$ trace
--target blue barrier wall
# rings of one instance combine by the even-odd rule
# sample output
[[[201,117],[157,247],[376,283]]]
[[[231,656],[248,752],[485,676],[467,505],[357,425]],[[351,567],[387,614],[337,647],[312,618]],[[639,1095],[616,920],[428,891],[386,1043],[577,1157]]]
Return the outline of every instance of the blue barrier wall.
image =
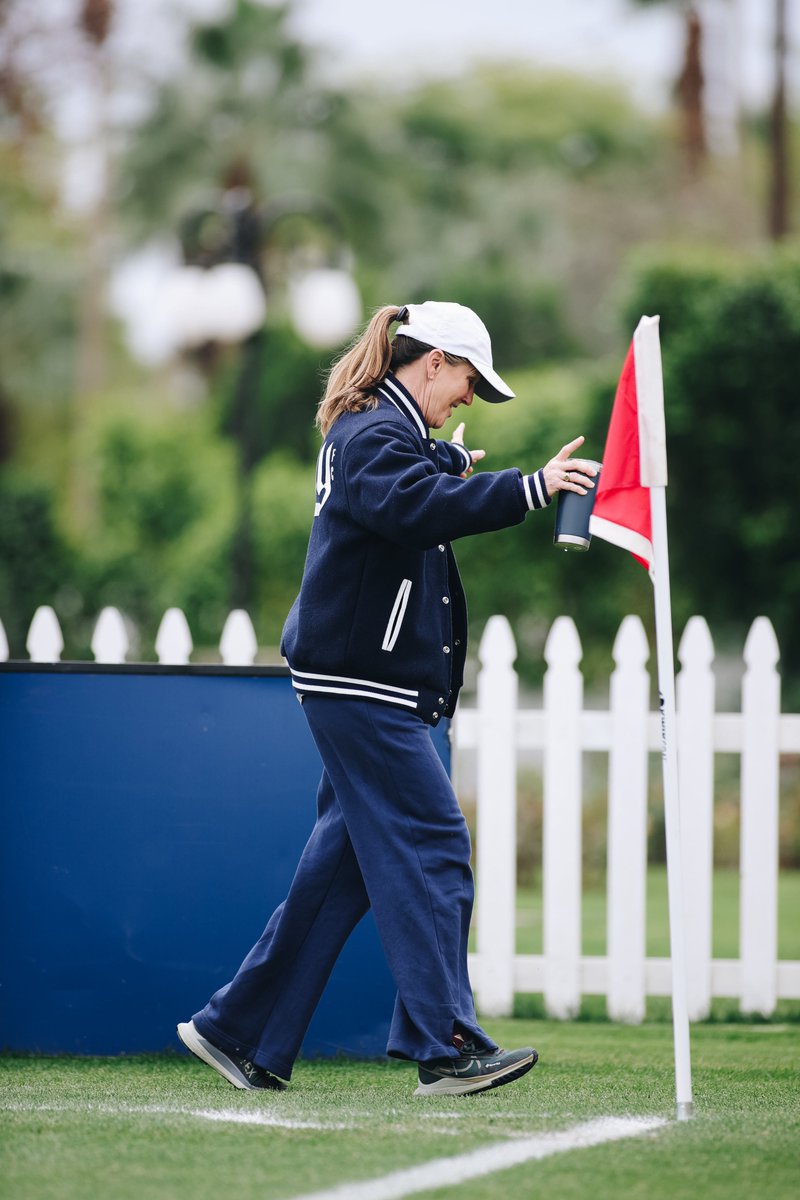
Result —
[[[201,1007],[212,992],[231,977],[286,891],[313,821],[320,762],[285,669],[3,664],[0,670],[0,1045],[11,1049],[96,1054],[157,1051],[176,1044],[175,1025]],[[383,1054],[395,995],[370,913],[346,945],[304,1043],[303,1054]],[[449,769],[448,730],[442,725],[433,733],[438,751]]]

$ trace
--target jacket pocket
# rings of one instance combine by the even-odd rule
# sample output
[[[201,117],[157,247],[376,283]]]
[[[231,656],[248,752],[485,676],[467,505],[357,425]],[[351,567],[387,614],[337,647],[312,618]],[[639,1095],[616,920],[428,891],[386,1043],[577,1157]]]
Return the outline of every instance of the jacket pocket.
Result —
[[[394,648],[401,630],[409,599],[412,584],[412,580],[404,579],[398,590],[384,635],[382,646],[383,651],[391,652]]]

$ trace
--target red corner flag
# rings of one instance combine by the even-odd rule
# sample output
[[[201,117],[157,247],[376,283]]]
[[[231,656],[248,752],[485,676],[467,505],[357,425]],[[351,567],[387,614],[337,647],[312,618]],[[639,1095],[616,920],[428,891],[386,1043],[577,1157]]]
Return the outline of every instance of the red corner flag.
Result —
[[[657,318],[643,317],[634,335],[618,384],[603,459],[603,465],[590,524],[591,533],[631,552],[653,575],[654,563],[650,486],[666,486],[666,463],[662,382]]]
[[[673,1027],[675,1051],[676,1115],[680,1121],[693,1115],[685,937],[685,917],[681,841],[673,644],[666,510],[667,467],[663,385],[659,337],[659,317],[643,317],[636,329],[617,389],[590,528],[590,532],[629,551],[647,567],[653,581],[659,688],[661,699],[662,752],[671,946]]]

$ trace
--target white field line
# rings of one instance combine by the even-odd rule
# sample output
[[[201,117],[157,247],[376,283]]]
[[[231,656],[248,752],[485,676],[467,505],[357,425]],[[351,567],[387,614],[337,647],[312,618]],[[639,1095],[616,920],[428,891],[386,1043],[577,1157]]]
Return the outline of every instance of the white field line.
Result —
[[[265,1111],[225,1109],[200,1110],[181,1107],[108,1105],[87,1103],[63,1104],[28,1104],[21,1103],[0,1106],[7,1111],[94,1113],[113,1116],[152,1115],[186,1116],[206,1120],[227,1123],[264,1126],[274,1128],[323,1130],[341,1131],[353,1127],[347,1124],[304,1120],[281,1117]]]
[[[265,1112],[240,1110],[186,1110],[187,1115],[211,1121],[296,1129],[332,1130],[339,1131],[348,1129],[353,1127],[343,1123],[330,1123],[281,1118]]]
[[[585,1148],[636,1136],[661,1128],[668,1122],[661,1118],[613,1117],[593,1120],[566,1130],[542,1134],[512,1142],[495,1143],[467,1154],[437,1159],[416,1167],[391,1173],[379,1179],[341,1184],[331,1189],[297,1196],[291,1200],[400,1200],[413,1194],[455,1185],[532,1161],[537,1161],[558,1153]]]
[[[157,1110],[153,1108],[139,1108],[139,1112],[156,1111],[179,1114],[212,1121],[290,1128],[339,1131],[360,1129],[366,1124],[374,1124],[376,1117],[382,1114],[370,1112],[347,1111],[347,1121],[339,1121],[305,1118],[287,1118],[265,1110],[223,1109],[207,1109],[203,1110],[165,1106]]]

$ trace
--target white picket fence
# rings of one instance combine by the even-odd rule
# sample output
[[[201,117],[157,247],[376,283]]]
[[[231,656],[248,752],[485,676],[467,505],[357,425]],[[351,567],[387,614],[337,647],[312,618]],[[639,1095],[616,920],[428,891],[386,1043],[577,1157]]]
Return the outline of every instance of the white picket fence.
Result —
[[[515,992],[543,993],[547,1014],[563,1019],[577,1015],[583,994],[603,994],[611,1019],[637,1023],[644,1018],[646,996],[671,994],[670,959],[645,957],[648,755],[661,750],[660,714],[649,711],[648,642],[640,619],[626,617],[615,641],[608,711],[584,710],[580,639],[571,618],[556,619],[544,648],[547,665],[542,709],[518,709],[515,641],[504,617],[491,618],[480,643],[477,707],[459,710],[455,724],[455,748],[476,751],[477,825],[477,938],[470,969],[479,1007],[486,1015],[509,1015]],[[777,961],[779,755],[800,753],[800,715],[781,715],[777,639],[768,619],[755,620],[746,641],[741,713],[715,713],[714,649],[706,621],[692,617],[680,642],[677,687],[680,801],[690,1019],[707,1016],[712,997],[737,997],[742,1011],[771,1015],[778,999],[800,999],[800,961]],[[740,916],[739,958],[731,960],[712,959],[712,905],[714,758],[716,751],[741,755]],[[515,953],[517,755],[527,749],[541,752],[543,763],[543,955]],[[582,839],[582,758],[585,751],[608,752],[607,955],[583,956],[581,933]]]
[[[478,1005],[486,1015],[510,1015],[516,992],[543,993],[547,1013],[563,1019],[577,1014],[584,994],[605,994],[610,1018],[633,1023],[644,1019],[646,997],[671,994],[670,959],[645,956],[648,758],[661,750],[660,715],[650,710],[649,646],[639,618],[624,618],[614,645],[609,710],[584,710],[580,639],[571,618],[561,617],[552,626],[544,651],[547,664],[542,709],[519,709],[515,641],[505,617],[491,617],[481,639],[476,707],[461,706],[453,725],[454,769],[465,751],[476,754],[476,951],[469,958]],[[677,687],[679,763],[690,1019],[707,1016],[712,997],[738,998],[742,1011],[770,1015],[779,999],[800,999],[800,961],[777,961],[779,755],[800,753],[800,715],[780,714],[779,649],[771,623],[763,616],[754,621],[745,645],[741,713],[715,712],[714,646],[705,620],[693,617],[680,640]],[[712,958],[713,809],[716,753],[734,753],[741,757],[740,872],[740,942],[738,959]],[[543,799],[543,954],[516,953],[517,770],[520,753],[541,754]],[[607,954],[583,956],[581,931],[582,849],[582,758],[586,750],[608,753]],[[154,643],[160,664],[187,664],[194,646],[184,612],[173,607],[164,614]],[[221,634],[220,655],[225,665],[250,666],[259,650],[249,615],[237,609],[229,615]],[[123,663],[129,648],[128,627],[116,608],[101,612],[90,643],[97,663]],[[26,644],[32,662],[59,662],[64,645],[53,608],[41,607],[33,617]],[[0,661],[8,658],[7,640],[0,622]]]
[[[90,643],[95,662],[106,664],[120,664],[125,662],[130,646],[129,628],[120,610],[107,606],[100,612]],[[169,608],[163,615],[155,640],[155,648],[158,662],[164,665],[188,665],[194,647],[188,621],[180,608]],[[227,617],[221,635],[219,650],[223,664],[233,666],[251,666],[254,662],[259,649],[250,616],[244,610],[233,610]],[[55,611],[49,606],[40,606],[35,613],[25,639],[30,661],[40,663],[59,663],[64,646],[62,631]],[[4,627],[0,620],[0,662],[8,659],[9,649]]]

